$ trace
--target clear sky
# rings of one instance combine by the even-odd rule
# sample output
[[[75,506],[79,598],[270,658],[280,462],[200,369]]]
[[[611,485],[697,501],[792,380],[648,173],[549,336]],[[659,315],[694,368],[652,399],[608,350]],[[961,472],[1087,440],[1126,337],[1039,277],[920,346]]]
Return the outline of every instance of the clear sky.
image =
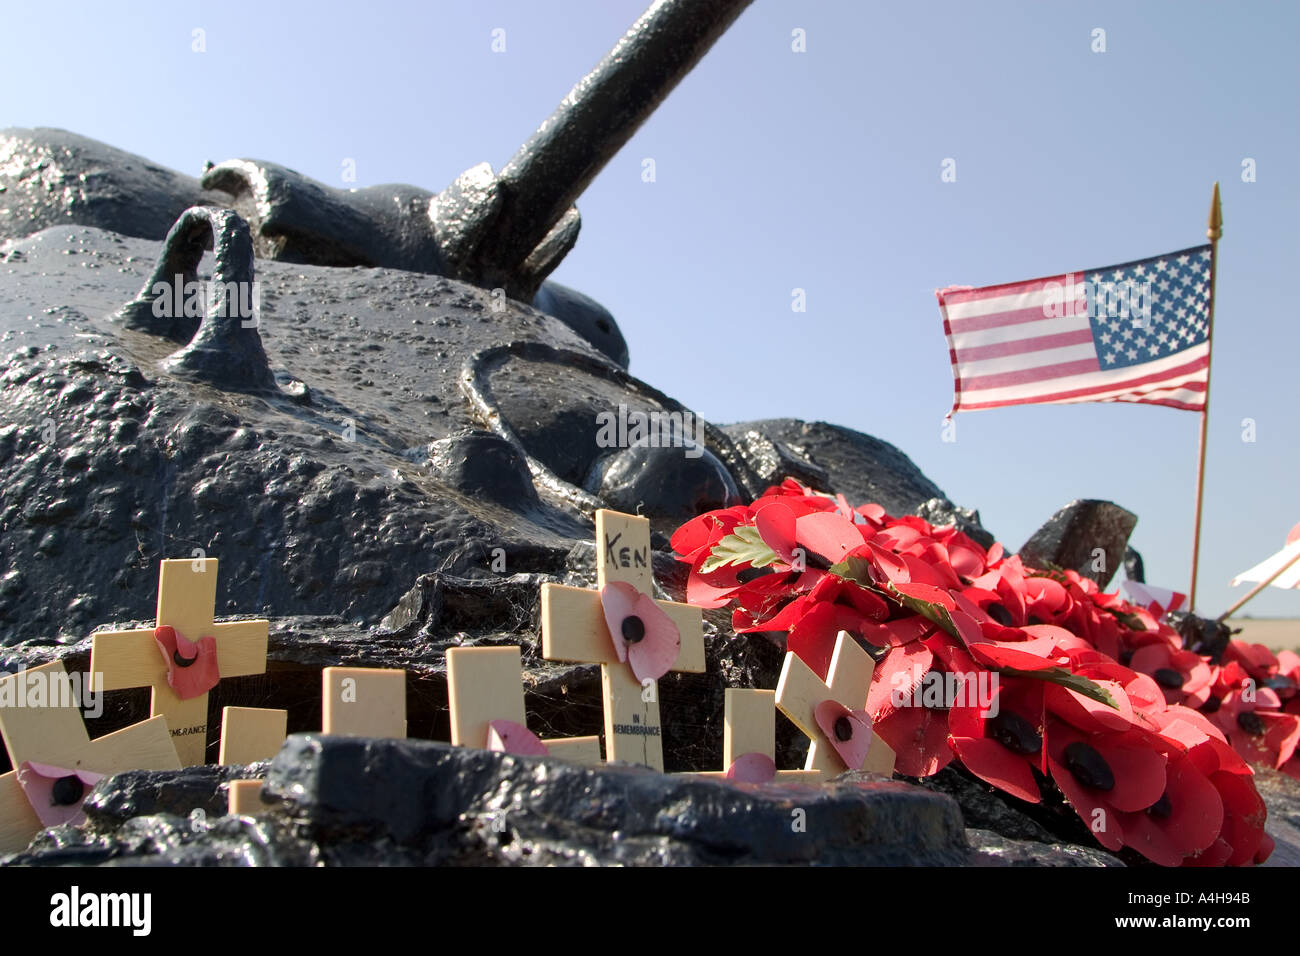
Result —
[[[957,502],[980,509],[986,525],[1014,549],[1057,508],[1075,497],[1111,498],[1141,516],[1132,543],[1145,554],[1149,582],[1187,590],[1198,415],[1149,405],[1030,406],[957,415],[956,442],[941,441],[952,381],[934,289],[951,284],[986,285],[1118,263],[1202,243],[1212,182],[1222,181],[1225,230],[1220,249],[1200,603],[1217,614],[1235,598],[1228,579],[1278,549],[1300,515],[1296,369],[1300,337],[1290,291],[1300,256],[1300,70],[1295,52],[1300,7],[1286,2],[936,3],[758,0],[581,197],[582,238],[554,276],[608,305],[629,340],[633,372],[718,423],[782,416],[841,423],[896,443]],[[58,17],[37,4],[6,1],[0,14],[0,125],[67,127],[197,176],[205,159],[269,158],[336,186],[407,182],[435,190],[483,159],[498,169],[642,10],[643,0],[258,3],[62,3]],[[1249,607],[1257,615],[1300,615],[1300,592],[1270,590]],[[941,163],[956,160],[956,182],[941,183]],[[805,289],[807,312],[791,311],[793,289]],[[807,52],[792,51],[793,30],[805,30]],[[356,184],[341,181],[345,160],[355,160]],[[655,182],[642,181],[643,159],[655,159]],[[1243,160],[1254,159],[1256,182],[1243,182]],[[1255,442],[1243,441],[1243,419],[1254,420]],[[1094,29],[1105,30],[1105,52],[1094,52]],[[504,30],[504,53],[492,50],[495,29]]]

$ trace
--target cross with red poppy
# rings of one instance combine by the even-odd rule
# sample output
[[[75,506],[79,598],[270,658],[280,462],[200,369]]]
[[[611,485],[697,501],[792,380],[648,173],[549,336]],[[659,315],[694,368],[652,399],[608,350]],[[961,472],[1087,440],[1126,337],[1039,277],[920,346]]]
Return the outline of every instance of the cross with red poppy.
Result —
[[[98,778],[131,769],[178,770],[182,767],[163,717],[155,717],[91,741],[73,695],[57,689],[71,687],[61,660],[0,678],[0,732],[14,769],[0,777],[0,855],[21,851],[43,827],[78,821],[82,801]]]
[[[603,509],[596,512],[598,592],[548,583],[541,587],[541,606],[543,655],[544,659],[601,664],[607,761],[627,761],[663,770],[661,729],[656,680],[668,671],[705,672],[702,609],[691,605],[651,599],[653,577],[649,520]]]
[[[152,688],[151,715],[165,717],[183,766],[205,764],[208,723],[208,692],[221,678],[265,673],[269,622],[264,619],[214,623],[218,561],[214,558],[198,559],[169,559],[161,562],[155,627],[123,631],[102,631],[93,635],[90,667],[93,690],[104,691],[143,687]]]
[[[538,740],[527,731],[521,653],[519,645],[496,647],[469,647],[451,648],[446,652],[449,705],[451,718],[451,741],[453,745],[489,749],[489,738],[495,731],[506,752],[526,753],[530,750],[511,746],[510,733],[520,729],[551,756],[581,764],[592,765],[602,762],[599,736],[589,736]]]
[[[895,754],[880,736],[863,738],[870,728],[863,715],[874,670],[874,661],[849,633],[839,631],[825,683],[793,652],[787,653],[776,693],[776,706],[811,740],[805,770],[817,770],[829,776],[860,769],[888,775],[893,773]],[[841,755],[859,753],[867,739],[870,743],[858,766],[850,766]]]

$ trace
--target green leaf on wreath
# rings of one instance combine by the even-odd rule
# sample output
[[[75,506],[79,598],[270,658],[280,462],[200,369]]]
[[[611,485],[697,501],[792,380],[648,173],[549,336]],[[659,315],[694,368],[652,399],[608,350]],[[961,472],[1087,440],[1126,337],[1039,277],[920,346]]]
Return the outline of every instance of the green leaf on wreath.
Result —
[[[870,574],[870,562],[864,558],[849,555],[844,560],[834,564],[829,568],[829,572],[873,591],[877,590]]]
[[[766,567],[780,560],[780,556],[764,542],[755,527],[742,525],[736,527],[732,533],[723,537],[715,544],[708,557],[701,566],[700,572],[706,574],[729,565],[748,565],[754,568]]]
[[[1137,615],[1124,612],[1114,608],[1106,608],[1105,610],[1115,617],[1126,627],[1131,630],[1138,631],[1147,631],[1146,626]]]
[[[1040,670],[1026,670],[1004,667],[997,670],[1005,676],[1029,678],[1043,680],[1060,685],[1118,710],[1118,706],[1110,694],[1102,687],[1084,676],[1070,672],[1064,668],[1056,667]]]
[[[964,642],[946,607],[941,604],[907,595],[897,590],[891,583],[888,587],[888,595],[904,607],[914,611],[937,625],[948,635]]]

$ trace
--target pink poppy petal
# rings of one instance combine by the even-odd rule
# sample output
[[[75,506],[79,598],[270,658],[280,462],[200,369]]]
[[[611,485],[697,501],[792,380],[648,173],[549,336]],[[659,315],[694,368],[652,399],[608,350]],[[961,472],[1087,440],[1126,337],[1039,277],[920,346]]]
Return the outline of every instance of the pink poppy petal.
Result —
[[[726,770],[725,777],[736,782],[758,784],[771,782],[776,779],[777,769],[775,762],[769,755],[754,752],[741,755],[732,762],[731,766]]]
[[[17,777],[19,784],[43,826],[50,827],[64,824],[77,825],[84,821],[84,798],[99,780],[106,775],[84,770],[71,770],[48,764],[25,761],[19,765]]]
[[[680,653],[681,639],[680,632],[669,616],[647,595],[642,594],[638,598],[633,611],[634,616],[640,618],[644,628],[644,638],[628,645],[627,658],[637,681],[657,680],[670,671]]]
[[[865,710],[853,711],[834,699],[827,699],[816,706],[814,715],[817,723],[827,740],[850,770],[859,770],[865,764],[872,737],[871,721]]]
[[[505,720],[494,720],[489,722],[487,750],[526,756],[545,756],[549,754],[547,746],[526,727],[516,722]]]
[[[601,591],[601,600],[604,617],[617,655],[620,662],[627,662],[627,643],[622,633],[622,622],[633,613],[639,594],[634,586],[625,582],[610,582]]]

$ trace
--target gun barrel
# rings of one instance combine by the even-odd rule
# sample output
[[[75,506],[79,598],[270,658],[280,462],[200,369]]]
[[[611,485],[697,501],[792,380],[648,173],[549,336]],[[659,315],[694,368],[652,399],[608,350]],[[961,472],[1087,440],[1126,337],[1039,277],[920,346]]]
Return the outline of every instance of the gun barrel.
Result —
[[[599,172],[753,0],[656,0],[590,73],[581,79],[498,175],[503,188],[503,206],[496,222],[491,260],[497,267],[514,268],[542,241]]]

